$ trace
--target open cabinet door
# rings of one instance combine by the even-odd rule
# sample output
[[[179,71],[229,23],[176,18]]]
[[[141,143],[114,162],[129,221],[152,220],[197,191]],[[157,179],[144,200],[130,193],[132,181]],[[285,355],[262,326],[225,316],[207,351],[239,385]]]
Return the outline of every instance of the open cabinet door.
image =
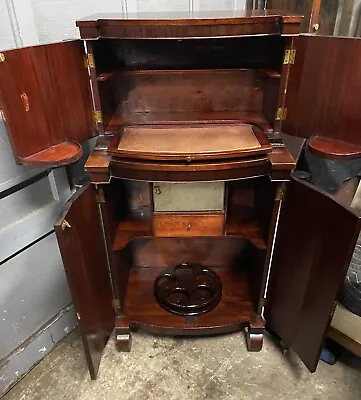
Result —
[[[290,68],[285,105],[287,112],[286,118],[282,123],[282,131],[288,134],[308,138],[316,135],[341,140],[361,146],[360,128],[361,124],[360,99],[361,87],[361,39],[357,38],[324,37],[318,36],[302,35],[294,39],[294,47],[296,51],[295,62]]]
[[[83,44],[80,40],[18,49],[0,53],[0,106],[7,128],[10,141],[17,160],[23,164],[46,167],[53,167],[67,164],[75,161],[81,157],[82,151],[79,143],[85,141],[93,136],[95,132],[92,114],[92,103],[88,71],[84,64],[84,49]]]
[[[92,379],[96,378],[103,350],[114,327],[115,315],[112,305],[112,288],[107,259],[105,244],[94,186],[87,185],[76,192],[74,196],[68,201],[65,211],[55,225],[55,229],[73,301],[77,314],[90,375]]]
[[[360,230],[360,217],[351,209],[345,207],[330,196],[304,181],[292,177],[287,189],[285,200],[281,211],[271,270],[265,310],[266,326],[280,337],[286,347],[292,347],[297,353],[311,372],[316,370],[325,337],[333,314],[335,300],[342,286],[356,243]]]

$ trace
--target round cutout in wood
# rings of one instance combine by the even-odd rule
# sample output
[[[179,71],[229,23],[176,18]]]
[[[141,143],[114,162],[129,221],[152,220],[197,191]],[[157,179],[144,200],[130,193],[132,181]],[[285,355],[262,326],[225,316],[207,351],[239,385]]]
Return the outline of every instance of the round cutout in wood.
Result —
[[[154,284],[154,294],[160,306],[169,312],[180,315],[197,315],[208,312],[216,307],[221,299],[222,293],[222,282],[218,275],[211,269],[198,264],[184,263],[167,268],[160,273],[157,277]]]

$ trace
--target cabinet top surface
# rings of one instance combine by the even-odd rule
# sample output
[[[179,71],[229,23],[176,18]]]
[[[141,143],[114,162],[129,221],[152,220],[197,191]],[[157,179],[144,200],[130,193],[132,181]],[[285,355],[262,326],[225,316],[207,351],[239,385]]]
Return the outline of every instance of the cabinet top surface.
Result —
[[[156,19],[160,23],[176,23],[177,21],[181,24],[188,23],[195,23],[201,21],[214,24],[221,23],[234,23],[241,22],[240,20],[248,19],[248,20],[264,18],[282,18],[283,22],[297,22],[301,21],[303,17],[301,15],[283,10],[228,10],[218,11],[192,11],[170,12],[159,12],[147,13],[143,12],[133,13],[108,13],[94,14],[77,20],[77,26],[84,26],[89,24],[93,24],[99,21],[120,22],[127,23],[131,22],[141,24],[151,20],[154,23]]]

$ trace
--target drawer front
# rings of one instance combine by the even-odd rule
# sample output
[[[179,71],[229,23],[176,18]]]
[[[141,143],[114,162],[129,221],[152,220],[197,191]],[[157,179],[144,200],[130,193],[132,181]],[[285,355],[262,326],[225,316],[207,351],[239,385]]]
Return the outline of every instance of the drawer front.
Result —
[[[162,214],[164,213],[154,215],[154,235],[160,237],[168,237],[201,236],[223,236],[224,230],[224,214],[211,214],[207,215],[201,214],[183,214],[179,215],[173,214]]]

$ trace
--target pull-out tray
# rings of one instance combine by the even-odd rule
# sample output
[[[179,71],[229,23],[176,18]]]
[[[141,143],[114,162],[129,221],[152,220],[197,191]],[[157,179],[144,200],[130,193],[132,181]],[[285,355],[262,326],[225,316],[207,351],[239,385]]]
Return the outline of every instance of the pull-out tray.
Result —
[[[252,157],[258,157],[268,153],[273,149],[266,136],[260,129],[247,124],[195,124],[193,125],[137,125],[124,127],[120,135],[115,137],[108,150],[114,156],[136,159],[153,160],[164,160],[185,161],[217,159]]]

